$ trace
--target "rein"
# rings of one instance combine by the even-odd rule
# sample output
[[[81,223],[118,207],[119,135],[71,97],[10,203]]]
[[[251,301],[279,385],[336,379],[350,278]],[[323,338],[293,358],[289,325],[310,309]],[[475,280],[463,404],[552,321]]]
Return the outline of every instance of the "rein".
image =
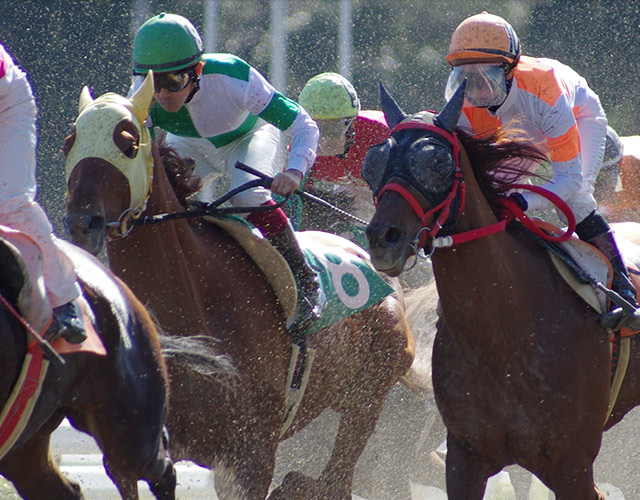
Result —
[[[274,205],[260,206],[230,207],[221,207],[219,206],[240,192],[259,186],[270,189],[273,178],[238,161],[236,167],[260,178],[245,183],[230,191],[218,199],[208,204],[204,203],[198,204],[199,208],[178,212],[153,215],[135,219],[131,221],[132,225],[149,225],[183,218],[234,214],[251,212],[252,213],[274,210],[286,204],[290,198],[290,194]],[[319,197],[297,189],[294,193],[308,200],[332,210],[344,218],[367,226],[367,222],[349,213]],[[117,226],[120,222],[108,223],[109,226]]]
[[[507,224],[516,218],[529,230],[544,240],[559,242],[569,239],[575,229],[575,216],[565,201],[547,189],[532,185],[515,183],[510,185],[510,189],[520,189],[532,191],[550,200],[565,216],[568,222],[568,229],[560,235],[551,235],[541,230],[524,212],[514,201],[507,197],[500,198],[496,201],[501,204],[503,209],[498,216],[499,221],[491,225],[452,235],[442,236],[437,236],[450,214],[453,201],[460,195],[460,203],[458,213],[458,218],[464,208],[465,200],[465,191],[464,176],[460,167],[461,146],[455,132],[450,133],[434,124],[417,121],[405,121],[399,123],[391,130],[391,134],[401,130],[416,129],[428,130],[441,136],[451,145],[454,161],[453,183],[450,191],[443,202],[426,212],[411,192],[399,183],[388,183],[381,189],[376,198],[376,204],[386,191],[393,191],[398,193],[410,206],[421,221],[423,226],[416,235],[411,245],[415,254],[419,256],[419,249],[424,248],[428,236],[432,241],[432,249],[428,257],[438,248],[447,248],[495,234],[504,230]],[[427,226],[428,217],[438,214],[432,227]]]

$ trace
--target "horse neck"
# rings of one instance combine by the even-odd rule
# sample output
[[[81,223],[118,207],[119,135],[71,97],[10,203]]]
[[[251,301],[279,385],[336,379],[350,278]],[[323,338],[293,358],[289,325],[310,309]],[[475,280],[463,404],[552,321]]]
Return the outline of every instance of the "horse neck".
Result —
[[[186,218],[144,226],[137,226],[125,237],[108,240],[107,253],[110,266],[133,290],[136,295],[149,302],[152,309],[165,327],[172,321],[176,302],[180,302],[180,314],[175,314],[176,319],[181,317],[180,331],[191,333],[206,332],[204,317],[207,306],[203,301],[198,278],[202,276],[197,269],[205,267],[201,261],[207,254],[201,251],[202,245],[196,230]],[[178,200],[166,174],[160,155],[153,147],[154,160],[152,189],[144,216],[185,211]],[[225,272],[222,261],[219,269],[215,267],[219,259],[212,259],[205,266],[218,272]],[[174,329],[171,333],[181,333]]]
[[[524,293],[523,280],[530,280],[535,274],[527,275],[526,262],[531,254],[530,248],[505,231],[457,245],[449,249],[437,249],[432,257],[434,275],[437,283],[443,309],[448,317],[455,318],[461,324],[477,325],[480,329],[493,327],[496,315],[491,312],[498,308],[504,308],[505,304],[512,303],[517,293]],[[467,156],[462,151],[461,166],[466,186],[466,199],[464,208],[456,226],[456,234],[489,226],[498,222],[496,217],[481,190]],[[533,257],[530,264],[535,266]]]

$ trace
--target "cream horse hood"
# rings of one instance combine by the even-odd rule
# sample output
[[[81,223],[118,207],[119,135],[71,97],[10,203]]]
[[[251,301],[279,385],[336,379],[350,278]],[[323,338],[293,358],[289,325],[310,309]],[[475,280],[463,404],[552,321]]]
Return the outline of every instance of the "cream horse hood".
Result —
[[[121,171],[129,181],[130,193],[130,208],[136,216],[144,211],[151,187],[152,171],[151,141],[149,132],[144,124],[153,95],[153,76],[150,70],[143,83],[130,99],[114,93],[107,93],[94,100],[87,86],[82,89],[79,105],[79,115],[74,123],[75,139],[67,157],[65,169],[67,185],[72,171],[85,158],[100,158],[113,165]],[[125,154],[114,142],[114,132],[126,120],[130,121],[138,131],[140,139],[136,149]]]

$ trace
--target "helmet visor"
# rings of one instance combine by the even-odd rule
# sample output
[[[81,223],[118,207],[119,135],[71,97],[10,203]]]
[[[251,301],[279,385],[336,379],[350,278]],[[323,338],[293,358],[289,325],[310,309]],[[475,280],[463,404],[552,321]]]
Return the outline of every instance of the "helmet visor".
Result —
[[[505,69],[503,64],[492,64],[480,63],[478,64],[469,64],[453,67],[448,79],[445,91],[445,99],[448,101],[465,78],[467,79],[465,94],[465,98],[472,106],[483,108],[502,105],[507,95],[506,84],[506,76]]]
[[[153,73],[154,83],[154,92],[160,92],[163,88],[171,92],[178,92],[187,87],[193,76],[192,68],[188,68],[190,69],[173,72]]]

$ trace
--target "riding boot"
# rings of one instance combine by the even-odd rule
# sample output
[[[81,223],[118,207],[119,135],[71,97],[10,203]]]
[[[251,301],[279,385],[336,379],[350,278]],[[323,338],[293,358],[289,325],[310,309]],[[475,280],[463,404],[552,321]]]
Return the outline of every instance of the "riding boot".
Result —
[[[584,231],[579,231],[579,227],[585,222],[589,223],[589,217],[593,217],[593,213],[575,228],[578,236],[598,249],[610,262],[613,270],[612,289],[633,307],[636,311],[625,310],[616,304],[612,304],[612,309],[603,316],[601,322],[602,326],[617,328],[625,326],[633,330],[640,330],[640,307],[636,298],[636,291],[615,241],[613,232],[604,218],[599,213],[593,212],[601,219],[597,221],[596,226],[604,230],[600,234],[592,235],[588,238],[583,238]]]
[[[72,301],[60,306],[53,308],[53,317],[51,325],[45,334],[47,341],[52,342],[61,337],[71,343],[78,344],[83,342],[87,337],[81,320],[81,316],[74,301]]]
[[[309,266],[296,237],[293,228],[289,222],[283,231],[269,239],[271,243],[282,255],[289,265],[298,285],[298,309],[292,324],[289,329],[293,332],[303,332],[322,315],[327,299],[320,285],[317,273]]]

